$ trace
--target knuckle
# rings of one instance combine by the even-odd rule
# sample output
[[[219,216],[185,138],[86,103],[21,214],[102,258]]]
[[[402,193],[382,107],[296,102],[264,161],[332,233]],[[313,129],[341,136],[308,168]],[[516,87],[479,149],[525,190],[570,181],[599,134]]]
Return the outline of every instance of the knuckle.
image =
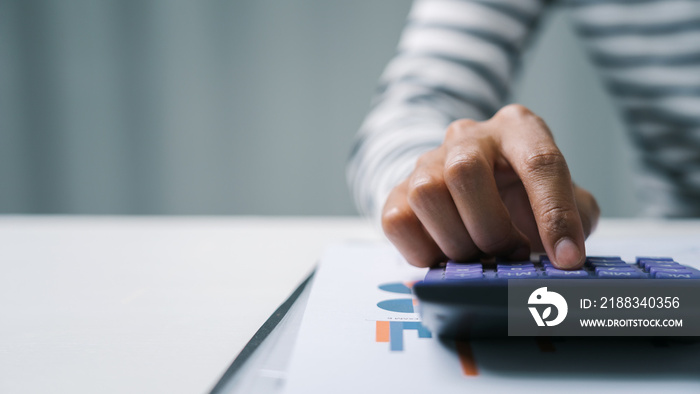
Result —
[[[557,148],[548,148],[550,149],[545,149],[532,153],[526,157],[524,163],[526,170],[533,172],[540,172],[544,170],[552,169],[559,170],[567,168],[565,159],[562,153]]]
[[[415,220],[414,215],[409,206],[405,205],[396,205],[398,206],[386,207],[382,213],[381,220],[382,229],[390,239],[397,236]]]
[[[514,104],[509,104],[503,107],[497,112],[495,116],[499,117],[514,118],[518,118],[518,119],[534,115],[532,111],[528,108],[521,104],[513,103]]]
[[[443,192],[446,188],[443,179],[431,173],[425,172],[419,172],[412,175],[409,182],[407,197],[409,203],[412,207],[419,206],[432,199],[437,195]]]
[[[464,118],[453,121],[450,125],[449,128],[465,129],[470,128],[475,126],[479,123],[478,122],[472,119],[467,118]]]
[[[540,215],[542,225],[547,233],[554,234],[567,234],[569,231],[569,225],[575,218],[575,216],[579,214],[568,208],[563,207],[554,202],[546,202],[544,207],[542,209]]]
[[[448,127],[446,133],[446,139],[451,139],[463,135],[464,132],[470,130],[474,128],[478,125],[477,121],[470,119],[465,118],[463,119],[459,119],[452,122]]]
[[[461,183],[467,181],[480,173],[486,164],[479,154],[475,152],[463,152],[450,159],[446,164],[444,170],[444,177],[447,183],[451,184],[456,183]]]

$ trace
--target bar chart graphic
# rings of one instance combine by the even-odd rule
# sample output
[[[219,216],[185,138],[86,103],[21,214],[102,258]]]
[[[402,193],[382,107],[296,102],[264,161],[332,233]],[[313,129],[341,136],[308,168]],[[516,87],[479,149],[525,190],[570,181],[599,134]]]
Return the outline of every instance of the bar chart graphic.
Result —
[[[432,334],[420,322],[414,321],[376,321],[376,342],[389,343],[389,347],[391,351],[404,351],[404,330],[416,330],[419,338],[431,338]],[[382,300],[375,305],[381,309],[387,311],[401,313],[415,313],[415,307],[417,300],[413,298],[400,298],[394,299]],[[391,282],[378,285],[379,289],[387,292],[401,294],[411,294],[411,289],[414,282]]]
[[[388,343],[391,351],[404,351],[404,330],[417,330],[419,338],[431,338],[432,336],[431,332],[424,327],[420,322],[383,321],[376,321],[376,342],[383,342]]]
[[[388,343],[390,352],[403,352],[405,347],[404,340],[404,332],[408,330],[416,330],[419,338],[432,338],[432,333],[418,321],[376,321],[376,334],[375,341],[378,343]],[[455,343],[456,348],[463,375],[468,376],[478,376],[479,372],[469,342],[462,342],[460,341]],[[393,312],[402,313],[415,313],[415,307],[417,304],[417,299],[413,298],[401,298],[380,301],[375,305],[380,309]],[[412,294],[411,288],[415,282],[391,282],[378,285],[379,289],[387,292],[399,294]]]

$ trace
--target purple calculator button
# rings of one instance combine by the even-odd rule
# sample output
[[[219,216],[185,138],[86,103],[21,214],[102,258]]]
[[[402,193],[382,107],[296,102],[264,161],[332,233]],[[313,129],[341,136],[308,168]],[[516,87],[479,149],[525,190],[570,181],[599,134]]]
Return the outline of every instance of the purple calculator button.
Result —
[[[644,258],[637,258],[637,264],[642,267],[646,268],[648,265],[667,264],[679,264],[669,258],[669,259],[660,260],[658,259]]]
[[[528,266],[533,267],[535,263],[528,261],[524,261],[526,262],[517,262],[501,263],[497,264],[498,269],[499,268],[504,267],[517,267]]]
[[[583,270],[561,270],[554,268],[547,268],[545,272],[546,272],[547,276],[551,277],[560,278],[583,278],[589,276],[587,272]]]
[[[674,262],[647,262],[642,265],[643,269],[648,272],[652,267],[663,268],[686,268],[681,265],[681,264]]]
[[[425,277],[424,280],[429,282],[436,281],[441,281],[444,277],[444,270],[441,268],[433,268],[428,271],[428,272]]]
[[[672,267],[671,268],[667,267],[661,267],[651,266],[648,272],[653,276],[651,277],[656,277],[657,274],[662,272],[665,273],[680,273],[687,274],[692,273],[689,269],[685,268],[679,266],[678,268]]]
[[[529,267],[498,267],[498,271],[535,271],[535,267],[533,266]]]
[[[617,256],[587,256],[586,261],[591,263],[600,262],[609,262],[622,261],[621,257]]]
[[[602,271],[596,272],[596,276],[600,278],[623,278],[621,279],[630,278],[645,278],[646,275],[638,271],[632,270],[630,271]]]
[[[634,268],[628,265],[624,266],[599,267],[594,268],[597,275],[599,272],[609,271],[607,272],[637,272],[637,269]]]
[[[445,280],[457,280],[474,279],[478,279],[483,278],[483,274],[481,271],[463,272],[449,272],[445,271]]]
[[[528,271],[535,271],[535,269],[534,265],[532,266],[501,266],[499,265],[497,270],[499,271],[497,272],[503,272],[510,271],[508,272]]]
[[[522,278],[534,278],[538,276],[537,272],[533,269],[534,270],[522,271],[509,271],[511,270],[503,271],[499,270],[497,274],[498,278],[507,278],[511,279]]]
[[[606,262],[594,262],[590,264],[591,266],[596,267],[627,267],[630,265],[622,261],[610,261]]]
[[[622,264],[626,263],[619,257],[615,256],[590,256],[585,259],[585,264],[589,266],[595,266],[601,264]]]
[[[700,273],[696,271],[694,272],[691,271],[690,273],[675,273],[657,272],[655,276],[656,279],[696,279],[700,278]]]
[[[480,263],[458,263],[451,260],[449,260],[446,265],[446,267],[457,267],[461,268],[474,267],[482,268],[482,264]]]
[[[640,264],[642,260],[651,261],[674,261],[673,258],[669,257],[656,257],[644,256],[640,256],[636,258],[637,265],[638,264]]]
[[[446,266],[445,271],[448,272],[482,272],[483,268],[482,264],[478,263],[468,263],[462,264],[456,263],[449,261]]]
[[[644,266],[648,267],[651,266],[680,266],[681,264],[677,262],[673,261],[648,261],[642,260],[645,261]]]
[[[481,272],[484,270],[480,267],[460,267],[450,266],[452,267],[447,267],[445,268],[445,272]]]

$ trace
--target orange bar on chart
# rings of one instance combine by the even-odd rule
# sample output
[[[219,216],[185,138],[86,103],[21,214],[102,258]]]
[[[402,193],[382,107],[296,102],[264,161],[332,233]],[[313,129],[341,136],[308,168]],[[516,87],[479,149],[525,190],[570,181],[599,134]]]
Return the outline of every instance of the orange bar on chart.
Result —
[[[457,351],[462,369],[464,375],[469,376],[477,376],[479,375],[477,366],[473,354],[469,341],[456,341],[456,345]]]
[[[390,338],[390,321],[376,321],[376,342],[389,342]]]

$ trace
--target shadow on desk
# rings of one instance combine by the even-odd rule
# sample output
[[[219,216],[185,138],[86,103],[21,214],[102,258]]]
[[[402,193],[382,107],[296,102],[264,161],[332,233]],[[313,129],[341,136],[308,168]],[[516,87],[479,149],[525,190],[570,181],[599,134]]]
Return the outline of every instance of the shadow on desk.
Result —
[[[497,375],[507,375],[511,377],[539,379],[552,378],[595,378],[599,379],[612,378],[617,379],[652,380],[656,381],[666,379],[700,381],[700,340],[680,338],[667,339],[611,338],[516,338],[482,339],[467,341],[440,340],[441,344],[458,354],[465,375],[476,375],[486,372]]]

